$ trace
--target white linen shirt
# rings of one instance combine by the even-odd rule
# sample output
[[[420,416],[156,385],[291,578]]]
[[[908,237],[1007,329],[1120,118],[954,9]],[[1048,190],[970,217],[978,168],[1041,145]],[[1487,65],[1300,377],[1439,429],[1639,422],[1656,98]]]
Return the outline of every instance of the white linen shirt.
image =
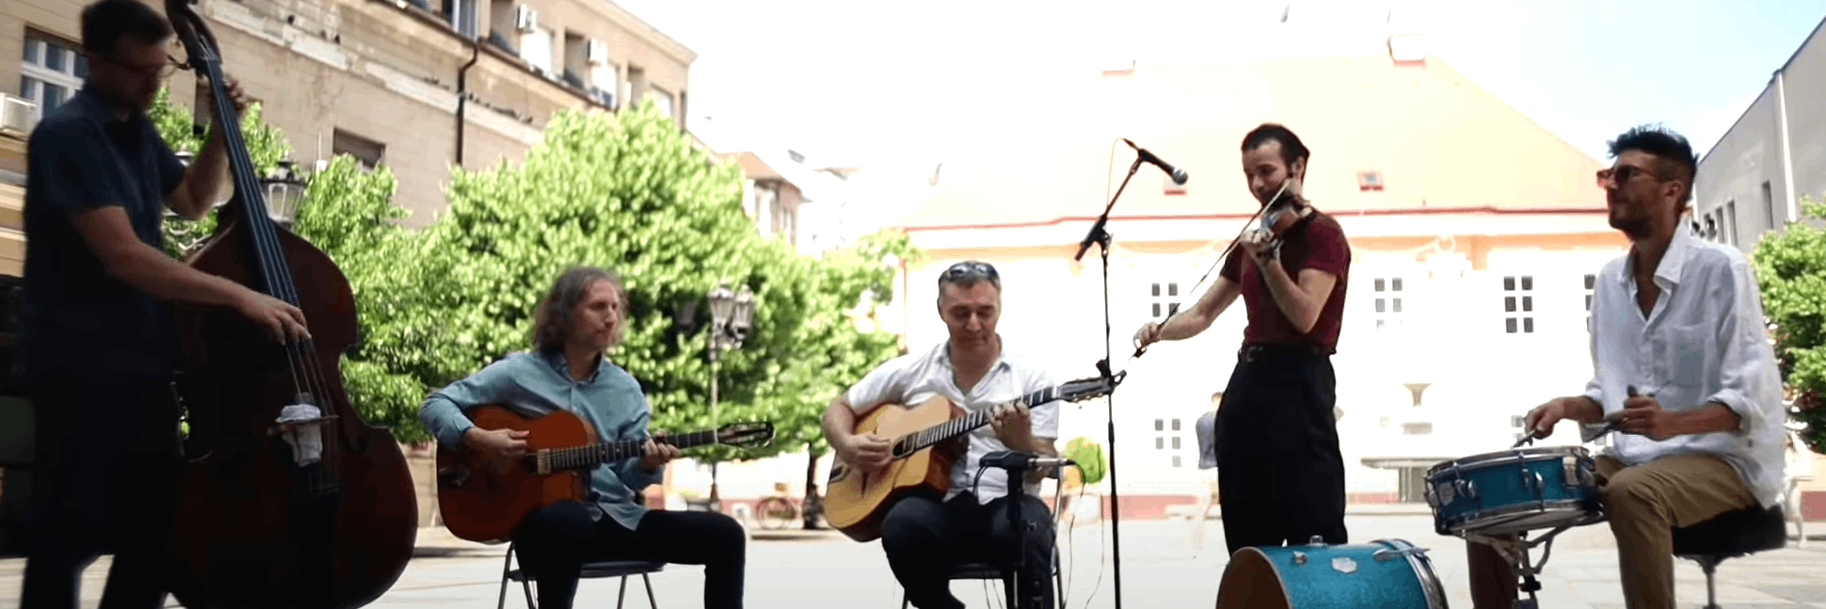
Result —
[[[1668,411],[1685,411],[1720,402],[1740,416],[1740,426],[1735,430],[1683,435],[1656,442],[1642,435],[1614,433],[1605,452],[1632,467],[1672,453],[1713,453],[1735,468],[1754,497],[1766,508],[1783,502],[1783,423],[1785,418],[1779,374],[1765,329],[1759,291],[1749,261],[1734,248],[1699,240],[1684,227],[1677,230],[1652,278],[1661,291],[1646,319],[1637,304],[1637,286],[1628,253],[1606,264],[1595,281],[1592,310],[1591,348],[1595,373],[1584,394],[1599,403],[1606,414],[1623,410],[1629,385],[1654,398]]]
[[[1042,368],[1009,354],[1005,342],[995,363],[967,394],[956,386],[947,341],[925,352],[902,355],[875,368],[847,392],[846,398],[859,418],[884,404],[912,405],[938,394],[968,413],[982,412],[1055,385],[1053,377]],[[977,470],[981,458],[989,453],[1009,449],[995,434],[992,426],[986,424],[968,433],[965,457],[954,462],[945,499],[949,500],[973,486],[979,503],[983,504],[1007,494],[1007,470],[989,467],[977,479]],[[1060,400],[1030,406],[1030,420],[1033,436],[1045,440],[1056,440]],[[1040,491],[1038,482],[1024,485],[1024,493],[1036,496]]]

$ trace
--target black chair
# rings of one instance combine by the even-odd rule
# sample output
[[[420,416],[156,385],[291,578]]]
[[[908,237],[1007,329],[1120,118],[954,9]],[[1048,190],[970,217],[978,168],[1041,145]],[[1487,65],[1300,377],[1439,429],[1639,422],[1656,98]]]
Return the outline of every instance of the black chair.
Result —
[[[1012,569],[1006,569],[1000,566],[988,563],[966,563],[955,566],[946,581],[969,580],[1001,580],[1005,587],[1014,585]],[[1059,609],[1065,609],[1065,591],[1063,587],[1059,555],[1055,545],[1052,574],[1054,578],[1055,599]],[[910,600],[904,591],[902,609],[908,609]]]
[[[649,561],[596,561],[583,564],[581,575],[583,579],[620,577],[621,582],[616,609],[621,608],[625,599],[627,576],[641,575],[649,597],[649,608],[656,609],[657,605],[648,575],[663,570],[665,563]],[[522,584],[529,609],[537,609],[532,588],[533,575],[514,567],[514,544],[509,544],[498,603],[498,609],[504,608],[508,581],[516,581]]]
[[[1719,609],[1715,596],[1714,578],[1716,566],[1727,559],[1785,547],[1787,535],[1783,508],[1779,505],[1768,508],[1757,506],[1727,512],[1692,526],[1673,530],[1674,555],[1698,562],[1707,577],[1708,602],[1704,609]]]

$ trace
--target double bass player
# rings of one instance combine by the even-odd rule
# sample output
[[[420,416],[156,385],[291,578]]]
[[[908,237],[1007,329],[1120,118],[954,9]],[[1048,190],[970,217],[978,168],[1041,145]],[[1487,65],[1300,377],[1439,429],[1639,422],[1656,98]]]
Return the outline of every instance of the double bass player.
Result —
[[[169,258],[161,250],[162,206],[190,219],[200,218],[230,190],[224,139],[219,129],[187,169],[160,138],[145,111],[176,65],[166,52],[174,30],[163,16],[137,0],[97,0],[81,12],[82,45],[90,70],[82,88],[39,122],[29,139],[25,223],[27,250],[20,371],[35,403],[38,485],[21,601],[25,609],[75,609],[81,571],[101,552],[115,553],[102,602],[108,609],[162,607],[166,584],[157,577],[179,448],[176,406],[171,398],[170,372],[175,366],[176,343],[167,301],[229,307],[269,331],[275,340],[308,338],[303,312],[288,303]],[[247,102],[232,80],[224,79],[238,110]]]

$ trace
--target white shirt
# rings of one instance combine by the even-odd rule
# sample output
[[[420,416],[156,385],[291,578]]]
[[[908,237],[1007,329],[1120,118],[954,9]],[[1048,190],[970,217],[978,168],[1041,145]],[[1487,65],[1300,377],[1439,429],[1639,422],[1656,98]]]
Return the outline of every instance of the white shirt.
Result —
[[[1010,355],[1004,342],[1001,354],[985,375],[967,394],[956,385],[946,341],[923,353],[910,353],[891,360],[874,369],[848,391],[846,398],[857,415],[862,416],[883,404],[912,405],[939,394],[968,413],[985,411],[1055,385],[1053,378],[1045,370]],[[989,453],[1009,449],[995,434],[992,426],[986,424],[967,433],[966,457],[953,463],[946,500],[974,487],[980,504],[1007,494],[1007,470],[989,467],[977,478],[979,460]],[[1043,441],[1056,440],[1060,402],[1056,400],[1030,407],[1032,434]],[[1026,484],[1023,491],[1030,495],[1039,494],[1039,484]]]
[[[1715,453],[1735,469],[1755,498],[1767,507],[1783,502],[1784,422],[1780,377],[1765,330],[1760,296],[1749,261],[1734,248],[1699,240],[1684,227],[1677,230],[1652,278],[1661,291],[1650,314],[1645,318],[1636,302],[1637,288],[1628,253],[1606,264],[1595,281],[1591,341],[1595,375],[1584,394],[1601,404],[1606,414],[1622,410],[1629,385],[1645,395],[1652,394],[1666,411],[1699,409],[1714,401],[1723,404],[1741,417],[1736,430],[1676,436],[1659,442],[1637,434],[1612,433],[1607,452],[1627,465],[1641,464],[1669,454]]]

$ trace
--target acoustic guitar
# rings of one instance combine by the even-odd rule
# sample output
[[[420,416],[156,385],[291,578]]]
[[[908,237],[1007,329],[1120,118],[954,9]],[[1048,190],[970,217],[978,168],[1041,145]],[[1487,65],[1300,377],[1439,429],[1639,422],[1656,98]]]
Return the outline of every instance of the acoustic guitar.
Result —
[[[884,471],[873,475],[839,457],[834,458],[827,481],[823,512],[828,523],[856,541],[867,542],[880,538],[882,520],[897,499],[920,488],[943,494],[948,490],[951,466],[965,451],[964,435],[989,423],[989,409],[968,414],[941,395],[912,405],[882,404],[856,423],[853,434],[874,433],[891,439],[890,460]],[[1093,378],[1078,380],[1025,395],[1011,403],[1029,407],[1054,401],[1076,402],[1109,394],[1115,385],[1109,379]]]
[[[564,499],[584,500],[590,470],[599,464],[642,456],[647,437],[599,442],[594,430],[579,415],[561,410],[529,419],[498,405],[472,407],[467,414],[475,426],[488,430],[509,429],[525,431],[526,455],[503,461],[464,446],[454,451],[440,446],[437,456],[439,509],[447,529],[461,539],[489,543],[508,541],[517,525],[533,510]],[[763,446],[773,439],[773,424],[769,422],[727,424],[717,429],[674,434],[655,434],[651,440],[683,449],[704,445]]]

